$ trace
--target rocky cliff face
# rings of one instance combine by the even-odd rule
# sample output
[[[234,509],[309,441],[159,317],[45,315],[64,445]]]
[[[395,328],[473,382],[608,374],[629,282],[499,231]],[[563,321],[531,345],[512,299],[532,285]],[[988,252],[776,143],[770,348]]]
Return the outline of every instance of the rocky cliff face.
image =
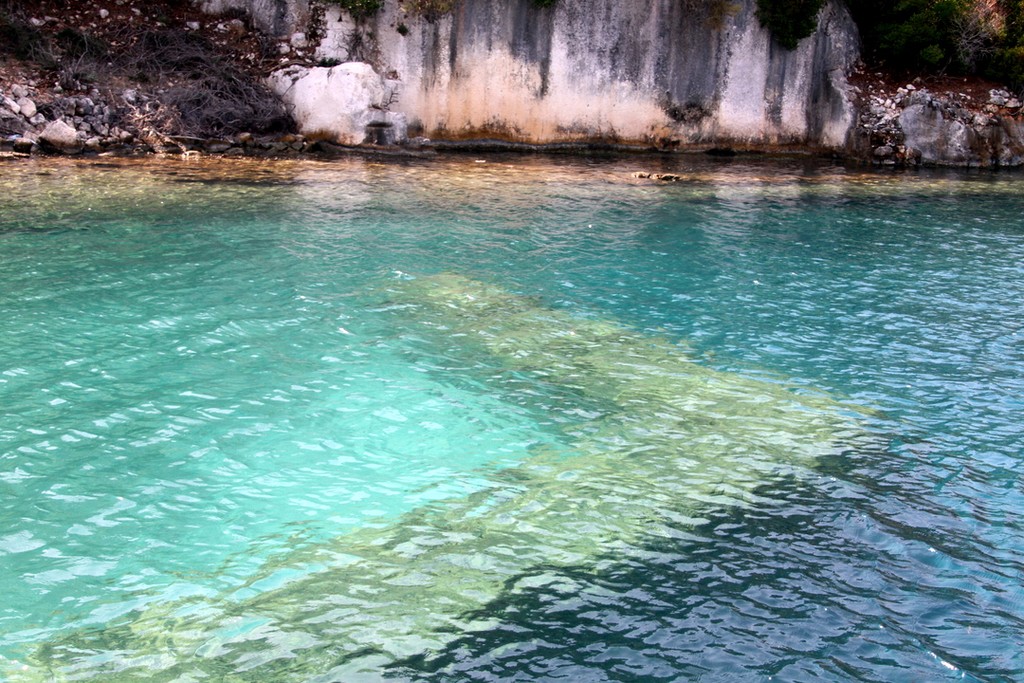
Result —
[[[859,54],[856,28],[842,4],[830,1],[820,14],[818,30],[792,51],[779,47],[757,21],[754,0],[559,0],[550,8],[538,8],[532,0],[460,0],[451,11],[436,17],[417,16],[397,0],[385,0],[382,12],[358,25],[337,7],[327,10],[319,53],[324,59],[371,62],[381,74],[400,81],[399,95],[389,108],[406,116],[412,132],[439,139],[495,138],[533,143],[602,141],[666,146],[843,147],[855,118],[844,76]],[[212,2],[246,4],[260,25],[275,24],[279,35],[306,27],[279,22],[280,17],[301,16],[306,0],[206,0]]]

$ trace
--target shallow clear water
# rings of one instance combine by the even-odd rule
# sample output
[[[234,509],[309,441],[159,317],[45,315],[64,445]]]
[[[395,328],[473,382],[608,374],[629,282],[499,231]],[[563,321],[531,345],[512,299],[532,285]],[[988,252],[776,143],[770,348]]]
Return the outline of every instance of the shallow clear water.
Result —
[[[660,185],[629,177],[652,160],[467,159],[434,162],[6,163],[0,183],[0,673],[29,680],[483,680],[1024,680],[1024,410],[1024,196],[1015,175],[893,175],[794,163],[672,161],[688,182]]]

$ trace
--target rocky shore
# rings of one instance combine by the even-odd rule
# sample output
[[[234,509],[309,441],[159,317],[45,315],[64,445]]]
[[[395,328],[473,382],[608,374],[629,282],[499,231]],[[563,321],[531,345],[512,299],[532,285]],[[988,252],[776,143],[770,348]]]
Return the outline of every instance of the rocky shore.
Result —
[[[228,137],[205,138],[167,134],[142,129],[132,121],[153,106],[150,98],[130,90],[120,96],[106,97],[96,90],[80,95],[55,95],[51,92],[42,92],[30,82],[0,91],[0,125],[8,131],[21,128],[19,133],[7,132],[0,141],[0,152],[15,155],[47,154],[120,156],[154,154],[190,154],[255,155],[273,156],[341,150],[335,146],[294,133],[256,134],[244,132]]]
[[[854,90],[859,112],[856,127],[851,134],[850,150],[853,158],[884,166],[933,166],[995,168],[1014,168],[1024,166],[1024,101],[1006,90],[984,82],[959,79],[936,87],[912,83],[896,86],[880,78],[870,79],[861,78]]]
[[[0,155],[12,157],[37,154],[96,155],[194,154],[270,156],[359,153],[420,155],[440,150],[493,149],[583,152],[592,149],[666,152],[720,150],[817,153],[882,166],[1024,167],[1024,102],[1001,86],[972,81],[894,81],[859,64],[851,72],[844,96],[852,113],[845,144],[802,144],[791,141],[746,143],[728,135],[722,142],[699,133],[689,140],[679,132],[645,142],[572,137],[554,142],[451,131],[434,143],[419,135],[406,113],[392,108],[409,87],[400,74],[360,59],[336,59],[315,33],[353,38],[342,15],[310,22],[308,34],[286,26],[282,35],[267,34],[259,16],[237,9],[249,1],[239,0],[225,14],[207,15],[185,3],[111,0],[109,9],[92,4],[43,0],[18,16],[22,24],[9,26],[39,42],[28,58],[0,49]],[[672,125],[691,125],[685,116]]]
[[[23,129],[19,134],[8,133],[0,141],[0,151],[18,155],[46,154],[93,155],[193,154],[200,153],[235,155],[247,154],[286,155],[319,150],[319,144],[295,133],[256,135],[246,132],[227,137],[204,138],[161,134],[151,130],[147,131],[132,123],[132,112],[145,111],[150,103],[146,97],[130,91],[117,98],[106,98],[95,90],[83,95],[59,96],[40,95],[36,87],[15,85],[9,92],[0,91],[0,124],[9,129],[16,127]]]

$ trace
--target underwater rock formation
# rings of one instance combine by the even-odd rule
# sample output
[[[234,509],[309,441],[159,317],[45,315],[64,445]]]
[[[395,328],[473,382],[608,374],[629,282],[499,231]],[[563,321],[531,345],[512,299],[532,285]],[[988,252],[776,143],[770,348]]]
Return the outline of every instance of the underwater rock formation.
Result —
[[[505,596],[558,582],[563,570],[594,569],[604,562],[639,552],[649,540],[674,538],[698,521],[703,511],[746,504],[770,495],[773,481],[811,474],[817,458],[857,446],[867,438],[860,421],[867,413],[824,396],[797,392],[782,384],[709,369],[690,358],[683,347],[609,321],[579,317],[457,274],[395,280],[383,292],[403,322],[452,358],[486,358],[488,370],[520,374],[546,386],[572,407],[579,420],[560,425],[563,447],[532,453],[518,465],[491,472],[477,491],[416,509],[382,528],[365,528],[279,559],[244,586],[229,593],[151,605],[105,626],[72,631],[40,646],[22,669],[8,673],[13,681],[72,680],[92,676],[108,681],[349,681],[381,676],[381,671],[408,657],[431,656],[464,634],[496,627],[484,608]]]

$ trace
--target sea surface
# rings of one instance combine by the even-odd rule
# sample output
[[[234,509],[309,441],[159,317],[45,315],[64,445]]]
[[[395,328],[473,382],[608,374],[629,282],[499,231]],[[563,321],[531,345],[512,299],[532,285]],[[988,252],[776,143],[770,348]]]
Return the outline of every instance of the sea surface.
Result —
[[[1024,178],[1014,174],[875,171],[795,159],[454,157],[429,160],[241,161],[2,161],[0,167],[0,678],[16,681],[1024,681]],[[638,170],[677,173],[682,181],[662,183],[631,177]]]

